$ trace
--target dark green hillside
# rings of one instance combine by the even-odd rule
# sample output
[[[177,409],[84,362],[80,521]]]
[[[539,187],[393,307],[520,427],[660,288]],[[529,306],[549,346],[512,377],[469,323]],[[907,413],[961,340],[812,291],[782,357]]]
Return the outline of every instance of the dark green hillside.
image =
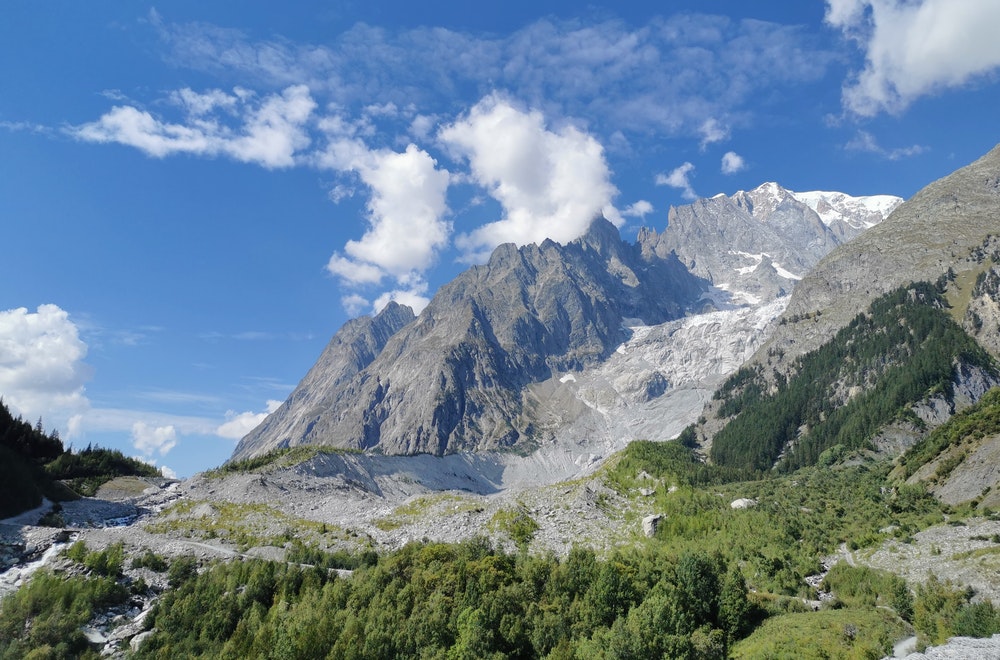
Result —
[[[65,450],[57,436],[45,434],[40,423],[33,426],[19,417],[15,418],[0,400],[0,517],[7,517],[39,505],[44,494],[48,496],[54,487],[44,470],[44,464],[60,456]]]
[[[0,518],[11,516],[40,505],[44,496],[56,501],[70,499],[82,495],[92,496],[100,485],[118,476],[160,476],[156,468],[123,455],[120,451],[89,447],[77,454],[66,451],[57,433],[46,434],[40,421],[34,426],[11,414],[8,408],[0,400]]]
[[[795,360],[790,378],[778,375],[775,382],[768,381],[761,365],[741,369],[722,386],[715,397],[720,400],[719,417],[733,416],[727,425],[714,436],[710,457],[718,465],[769,469],[778,462],[784,470],[818,463],[823,452],[849,450],[865,446],[887,423],[907,414],[909,408],[929,395],[943,393],[950,399],[957,364],[980,367],[995,372],[997,368],[992,358],[951,319],[941,288],[924,282],[890,292],[872,303],[867,312],[859,315],[826,345]]]

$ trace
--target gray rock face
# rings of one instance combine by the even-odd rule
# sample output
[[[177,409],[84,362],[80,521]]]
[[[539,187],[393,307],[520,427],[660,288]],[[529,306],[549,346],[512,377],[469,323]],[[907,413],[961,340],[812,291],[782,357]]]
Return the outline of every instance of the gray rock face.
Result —
[[[667,230],[661,234],[647,232],[640,236],[640,243],[659,254],[674,252],[691,271],[729,293],[735,303],[757,304],[788,294],[796,282],[834,248],[882,220],[903,200],[889,196],[855,198],[839,193],[813,192],[795,194],[774,183],[766,183],[751,191],[740,191],[731,196],[720,195],[670,210]]]
[[[655,534],[657,530],[664,518],[663,514],[653,514],[643,518],[642,525],[643,532],[646,537],[652,538]]]
[[[416,320],[397,306],[345,325],[286,403],[239,443],[233,459],[252,457],[279,447],[303,444],[326,444],[388,454],[450,454],[455,452],[542,449],[543,459],[560,465],[558,473],[590,464],[636,438],[667,440],[697,418],[713,387],[759,347],[788,299],[785,295],[801,274],[842,239],[875,223],[897,198],[852,198],[840,193],[792,193],[772,183],[755,190],[706,200],[672,211],[664,233],[642,230],[635,245],[626,244],[608,221],[598,218],[584,236],[568,244],[500,245],[485,265],[472,268],[442,288]]]
[[[409,307],[390,302],[375,318],[365,316],[348,321],[333,337],[315,364],[280,408],[268,417],[239,443],[234,456],[253,456],[258,448],[264,447],[268,450],[287,445],[286,439],[303,435],[330,404],[329,397],[346,385],[376,358],[385,346],[391,336],[416,318]]]
[[[597,219],[585,236],[565,246],[550,241],[518,248],[512,245],[499,246],[486,265],[473,267],[442,288],[418,318],[410,323],[398,309],[344,328],[283,407],[239,443],[233,459],[258,455],[276,447],[308,443],[329,444],[394,454],[447,453],[524,446],[534,436],[531,420],[522,416],[524,386],[549,378],[555,371],[577,370],[605,359],[624,339],[623,319],[636,317],[655,324],[682,316],[702,296],[707,284],[690,274],[673,255],[659,256],[623,242],[614,227],[604,219]]]
[[[981,273],[977,278],[962,325],[965,330],[972,336],[987,350],[1000,359],[1000,265],[994,265]],[[1000,252],[1000,236],[990,241],[987,251]]]

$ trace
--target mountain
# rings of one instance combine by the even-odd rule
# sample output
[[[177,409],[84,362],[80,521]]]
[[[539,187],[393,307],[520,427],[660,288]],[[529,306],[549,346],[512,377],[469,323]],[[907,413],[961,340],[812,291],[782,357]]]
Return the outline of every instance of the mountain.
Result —
[[[854,240],[835,249],[799,282],[786,310],[786,321],[761,351],[784,354],[786,361],[815,348],[827,340],[878,297],[913,281],[935,281],[951,269],[957,279],[974,278],[989,267],[984,257],[995,251],[1000,230],[1000,145],[977,161],[927,186],[894,211],[888,220],[870,229]]]
[[[349,371],[342,368],[332,377],[320,365],[293,393],[288,403],[239,443],[234,458],[248,457],[278,446],[319,443],[397,454],[430,453],[440,455],[462,451],[525,447],[536,438],[532,420],[524,416],[523,388],[556,372],[577,370],[606,359],[627,336],[624,319],[641,318],[654,324],[683,316],[701,297],[707,285],[689,273],[672,254],[663,259],[622,241],[613,225],[599,218],[582,238],[564,246],[549,240],[520,248],[510,245],[499,246],[486,265],[473,267],[442,288],[418,318],[393,333],[370,364],[364,365],[345,383]],[[329,349],[331,365],[361,366],[360,362],[331,357],[350,343],[341,330]],[[362,324],[377,325],[381,315]]]
[[[766,183],[750,191],[740,191],[731,196],[719,195],[670,210],[667,230],[659,235],[645,233],[638,239],[659,254],[674,252],[693,273],[708,280],[731,296],[733,302],[755,304],[788,294],[796,282],[806,274],[831,250],[879,223],[902,202],[901,198],[890,196],[851,197],[837,192],[791,192],[775,183]]]
[[[803,199],[775,184],[671,210],[665,231],[641,230],[635,245],[624,242],[612,224],[598,218],[584,236],[564,246],[551,241],[520,247],[500,245],[485,265],[473,267],[442,288],[418,318],[399,305],[389,305],[376,316],[351,320],[335,335],[321,357],[284,404],[241,441],[232,458],[238,460],[299,444],[324,444],[391,454],[436,454],[498,450],[534,451],[553,474],[566,475],[636,438],[669,439],[695,419],[716,386],[760,347],[788,299],[781,296],[799,277],[783,268],[807,269],[846,235],[876,222],[896,198],[852,198],[840,193],[805,193]],[[758,294],[740,298],[724,290],[728,283],[761,283],[782,278],[783,286],[757,286]],[[693,257],[722,250],[728,253],[707,269]]]
[[[897,453],[916,443],[955,413],[976,402],[990,388],[1000,383],[998,331],[1000,327],[1000,239],[996,235],[1000,213],[1000,146],[981,159],[924,188],[881,223],[831,252],[798,284],[775,331],[753,358],[719,390],[695,433],[702,446],[717,462],[766,468],[777,462],[792,467],[817,461],[826,449],[869,447]]]

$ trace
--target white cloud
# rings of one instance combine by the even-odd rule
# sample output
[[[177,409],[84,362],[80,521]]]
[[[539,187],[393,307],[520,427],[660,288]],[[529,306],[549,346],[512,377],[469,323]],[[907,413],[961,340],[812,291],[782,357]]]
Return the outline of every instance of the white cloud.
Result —
[[[460,90],[502,88],[554,116],[586,116],[621,129],[701,138],[705,118],[737,115],[752,102],[760,102],[760,88],[775,89],[820,79],[838,54],[817,48],[819,41],[802,27],[692,13],[682,13],[633,26],[621,20],[537,20],[510,34],[483,36],[435,27],[395,30],[360,24],[331,38],[327,45],[297,44],[282,39],[254,40],[242,31],[204,24],[153,22],[174,64],[272,86],[306,83],[316,93],[330,94],[347,107],[419,105],[421,112],[446,112],[439,99],[455,99]],[[412,134],[419,140],[423,123],[414,125]]]
[[[177,445],[177,432],[173,425],[161,426],[152,426],[140,421],[134,423],[131,430],[133,446],[146,457],[158,452],[161,456],[165,455]]]
[[[640,200],[625,208],[622,212],[622,215],[628,217],[636,217],[643,218],[654,210],[653,204],[645,200]]]
[[[91,368],[83,361],[87,353],[87,345],[79,338],[77,326],[70,320],[67,312],[52,304],[42,304],[31,314],[25,307],[0,312],[0,394],[11,409],[31,419],[40,416],[49,420],[48,426],[59,424],[88,406],[84,385],[91,375]]]
[[[734,174],[743,170],[746,168],[746,164],[743,158],[732,150],[723,155],[721,163],[721,172],[724,174]]]
[[[158,465],[156,460],[150,456],[140,455],[136,455],[131,458],[147,464],[158,469],[165,478],[172,479],[177,479],[177,473],[172,469],[165,465]]]
[[[520,245],[542,241],[546,238],[565,243],[582,235],[618,192],[610,181],[610,173],[601,145],[592,137],[574,126],[567,126],[554,130],[547,129],[541,112],[520,110],[495,94],[483,99],[463,117],[440,131],[439,138],[458,155],[468,159],[474,181],[485,188],[503,207],[504,217],[457,238],[456,243],[474,261],[502,243],[511,242]]]
[[[919,97],[946,89],[965,85],[1000,68],[1000,40],[996,36],[996,28],[1000,23],[1000,4],[994,0],[827,0],[826,22],[859,42],[865,53],[865,68],[843,88],[843,100],[846,108],[857,115],[872,116],[882,112],[899,113]]]
[[[859,130],[855,136],[845,146],[845,150],[871,153],[886,159],[894,161],[915,156],[925,152],[927,148],[920,145],[890,149],[883,148],[872,134],[866,131]]]
[[[186,89],[175,93],[174,97],[188,112],[185,123],[173,123],[160,120],[148,112],[132,106],[115,106],[98,120],[68,129],[69,133],[80,140],[101,143],[119,143],[137,148],[155,158],[181,153],[208,156],[225,155],[241,162],[255,163],[267,168],[294,166],[296,154],[307,147],[311,141],[305,126],[316,105],[305,85],[287,87],[281,94],[269,95],[258,103],[254,97],[240,90],[232,97],[216,90],[201,95]],[[241,125],[234,128],[223,122],[234,109]],[[217,109],[225,110],[226,117],[218,116]]]
[[[92,432],[132,432],[137,423],[141,423],[145,428],[172,427],[178,435],[214,435],[220,421],[213,418],[170,414],[146,410],[115,408],[90,408],[71,420],[69,425],[73,438]]]
[[[368,299],[356,293],[344,296],[341,300],[341,304],[350,316],[354,317],[360,314],[369,307],[370,303]]]
[[[402,153],[389,150],[369,150],[357,139],[335,139],[318,161],[321,166],[357,172],[363,182],[372,191],[368,203],[368,229],[360,240],[349,240],[344,247],[345,256],[335,252],[327,264],[328,271],[352,284],[378,284],[387,274],[401,283],[407,283],[433,265],[439,250],[447,244],[452,226],[443,218],[447,211],[446,194],[449,182],[449,172],[437,168],[437,163],[428,153],[411,144]]]
[[[694,190],[691,184],[689,175],[696,168],[691,162],[686,162],[673,170],[668,174],[658,174],[655,179],[655,185],[664,185],[676,188],[681,190],[683,198],[690,200],[697,199],[697,195]]]
[[[430,299],[424,295],[427,290],[427,285],[422,283],[407,290],[395,290],[383,293],[374,302],[372,306],[373,313],[378,313],[391,301],[411,307],[415,314],[420,314],[429,303]]]
[[[229,439],[238,440],[242,438],[264,421],[268,415],[274,412],[282,405],[282,401],[268,400],[266,412],[256,413],[251,411],[239,413],[231,410],[226,412],[226,422],[220,425],[216,430],[216,435]]]
[[[234,110],[241,96],[227,94],[221,90],[215,89],[202,93],[195,92],[188,87],[171,93],[171,99],[177,104],[185,108],[190,116],[200,117],[210,113],[217,108],[221,108],[230,111]],[[119,98],[115,100],[125,100]]]
[[[711,144],[728,140],[730,133],[729,127],[723,124],[714,118],[709,118],[703,122],[699,129],[701,137],[700,148],[703,151]]]

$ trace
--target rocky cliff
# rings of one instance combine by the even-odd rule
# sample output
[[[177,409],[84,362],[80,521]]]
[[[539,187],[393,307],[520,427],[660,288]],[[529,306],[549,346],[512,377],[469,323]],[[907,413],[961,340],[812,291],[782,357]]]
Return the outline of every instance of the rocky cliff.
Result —
[[[239,443],[234,459],[251,457],[281,447],[314,442],[389,454],[448,454],[468,451],[513,450],[524,453],[543,448],[538,460],[564,476],[638,438],[666,440],[697,418],[714,387],[755,351],[768,336],[797,278],[844,238],[866,229],[898,202],[897,198],[854,198],[838,193],[792,193],[774,184],[766,184],[752,191],[717,197],[670,211],[668,226],[661,234],[644,228],[630,245],[607,220],[597,219],[584,236],[564,246],[548,240],[538,245],[500,245],[485,265],[473,267],[442,288],[417,319],[395,305],[375,317],[353,320],[342,329],[286,403]]]
[[[532,419],[523,415],[523,388],[561,371],[578,370],[606,359],[627,336],[624,320],[637,318],[653,325],[683,316],[702,296],[708,285],[688,272],[673,255],[660,256],[623,242],[612,224],[598,218],[583,237],[565,246],[550,241],[518,248],[512,245],[499,246],[486,265],[473,267],[442,288],[419,317],[396,331],[370,363],[337,357],[356,342],[337,336],[327,352],[337,374],[318,364],[283,407],[241,442],[233,458],[249,457],[276,447],[306,443],[320,443],[397,454],[430,453],[440,455],[462,451],[532,446],[535,430]],[[358,328],[377,325],[382,314]],[[364,346],[378,343],[365,338]]]

